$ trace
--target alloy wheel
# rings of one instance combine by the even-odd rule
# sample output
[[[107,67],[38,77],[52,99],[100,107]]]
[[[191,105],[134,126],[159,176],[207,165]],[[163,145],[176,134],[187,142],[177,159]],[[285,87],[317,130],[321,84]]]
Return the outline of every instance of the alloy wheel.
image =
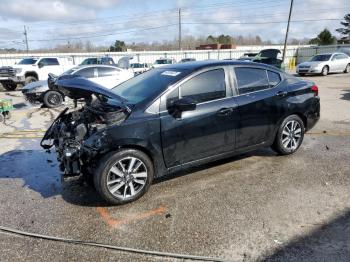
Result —
[[[48,98],[49,103],[53,105],[57,105],[59,104],[61,100],[59,96],[59,94],[52,93],[54,94],[50,94]]]
[[[144,162],[138,158],[134,157],[126,157],[116,162],[110,169],[108,173],[107,180],[107,187],[110,193],[116,197],[124,200],[132,197],[139,193],[144,187],[148,178],[148,174],[146,166]]]
[[[281,139],[282,143],[281,143],[285,149],[293,151],[297,149],[299,145],[301,137],[302,129],[300,123],[294,120],[290,120],[292,121],[287,122],[283,129]]]

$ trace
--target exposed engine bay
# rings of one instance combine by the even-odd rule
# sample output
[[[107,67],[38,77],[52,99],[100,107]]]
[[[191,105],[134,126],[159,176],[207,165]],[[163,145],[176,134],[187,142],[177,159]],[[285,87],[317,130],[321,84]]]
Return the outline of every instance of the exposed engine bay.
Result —
[[[54,121],[46,132],[41,142],[41,146],[45,149],[49,149],[54,146],[56,150],[58,160],[60,163],[60,168],[66,176],[77,176],[86,171],[86,167],[94,167],[89,163],[100,154],[104,153],[104,151],[109,149],[103,146],[108,144],[107,132],[109,126],[113,126],[121,124],[130,114],[130,108],[117,101],[100,94],[90,94],[88,95],[84,94],[83,100],[86,104],[78,109],[70,110],[68,107],[62,111]],[[74,101],[77,106],[77,97],[75,92]]]

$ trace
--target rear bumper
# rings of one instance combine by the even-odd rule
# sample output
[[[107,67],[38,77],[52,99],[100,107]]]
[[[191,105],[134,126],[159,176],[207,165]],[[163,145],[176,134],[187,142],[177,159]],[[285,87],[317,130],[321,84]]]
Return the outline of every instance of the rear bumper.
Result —
[[[314,127],[320,118],[320,101],[319,97],[316,97],[315,102],[314,100],[313,110],[308,113],[307,116],[306,131],[308,131]]]

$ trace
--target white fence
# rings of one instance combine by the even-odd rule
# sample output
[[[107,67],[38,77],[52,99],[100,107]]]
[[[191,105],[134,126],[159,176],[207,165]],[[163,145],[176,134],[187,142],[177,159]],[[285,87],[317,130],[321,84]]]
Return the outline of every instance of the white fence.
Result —
[[[177,62],[184,58],[195,58],[196,60],[219,59],[236,59],[244,55],[244,53],[253,52],[258,52],[263,49],[270,48],[275,48],[283,50],[283,45],[272,45],[270,46],[240,46],[235,49],[219,50],[192,50],[170,51],[155,51],[133,52],[105,52],[73,53],[46,53],[14,54],[0,54],[0,66],[11,66],[20,61],[24,57],[32,56],[39,57],[61,57],[72,58],[74,64],[76,65],[82,62],[86,57],[102,56],[107,55],[113,58],[116,63],[122,56],[129,56],[133,58],[130,62],[154,63],[155,60],[162,57],[169,58],[174,58]],[[288,64],[290,58],[295,57],[299,46],[288,46],[286,53],[286,57],[285,64]]]

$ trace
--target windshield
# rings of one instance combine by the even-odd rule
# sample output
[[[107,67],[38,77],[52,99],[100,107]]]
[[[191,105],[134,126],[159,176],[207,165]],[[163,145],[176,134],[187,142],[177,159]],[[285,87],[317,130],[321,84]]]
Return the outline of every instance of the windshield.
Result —
[[[156,64],[168,64],[169,63],[168,60],[164,59],[158,59],[160,60],[156,60],[155,63]]]
[[[26,59],[22,59],[18,64],[23,65],[31,65],[36,63],[37,61],[37,59],[29,58],[24,58]]]
[[[158,95],[170,85],[173,84],[184,77],[188,72],[185,70],[158,69],[155,69],[139,75],[118,85],[111,90],[119,96],[126,99],[130,104],[136,104],[143,101],[148,98]]]
[[[80,65],[87,65],[94,64],[98,64],[98,62],[97,58],[88,58],[84,60],[83,61]]]
[[[317,55],[313,57],[310,61],[328,61],[330,59],[331,55],[329,54],[325,55]]]

